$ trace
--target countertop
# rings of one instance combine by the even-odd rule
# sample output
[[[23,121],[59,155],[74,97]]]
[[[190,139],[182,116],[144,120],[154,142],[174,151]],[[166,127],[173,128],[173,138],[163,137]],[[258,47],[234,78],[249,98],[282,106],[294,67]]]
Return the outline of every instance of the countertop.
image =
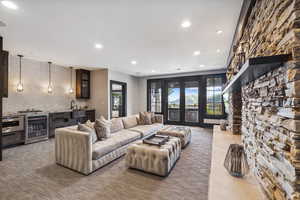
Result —
[[[75,110],[67,109],[63,109],[61,110],[51,110],[40,112],[43,113],[47,113],[51,114],[56,113],[60,113],[71,112]],[[25,115],[24,113],[12,112],[5,112],[7,113],[3,113],[3,117],[12,116],[20,116]],[[96,109],[91,108],[87,108],[89,109],[82,109],[79,111],[92,111]]]

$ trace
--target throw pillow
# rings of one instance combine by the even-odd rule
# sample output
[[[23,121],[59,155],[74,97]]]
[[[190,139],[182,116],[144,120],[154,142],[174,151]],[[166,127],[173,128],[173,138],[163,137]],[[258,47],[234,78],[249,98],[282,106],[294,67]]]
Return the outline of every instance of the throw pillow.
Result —
[[[97,135],[94,128],[91,128],[88,126],[87,125],[78,123],[78,125],[77,129],[80,131],[86,132],[90,134],[91,134],[92,138],[92,143],[94,144],[97,140]]]
[[[145,125],[151,125],[152,123],[152,114],[148,112],[146,112],[144,113],[145,117],[144,119]]]
[[[137,126],[138,124],[136,116],[130,116],[132,117],[127,117],[123,118],[123,120],[124,128],[127,129]]]
[[[151,114],[151,120],[152,124],[155,123],[156,123],[156,119],[155,114],[154,112],[150,112]]]
[[[144,117],[145,119],[144,112],[139,112],[139,125],[145,125],[145,120]]]
[[[102,116],[101,115],[100,119],[97,119],[94,126],[95,129],[99,140],[103,140],[109,138],[110,136],[110,134],[111,122],[107,120]]]
[[[109,122],[111,122],[111,127],[110,129],[111,133],[114,133],[123,129],[124,128],[123,123],[121,118],[117,118],[113,119]]]
[[[93,129],[94,129],[94,124],[89,120],[87,120],[85,124],[87,126]]]
[[[140,123],[142,125],[151,125],[152,123],[152,114],[154,117],[154,113],[148,112],[141,112],[139,113]]]

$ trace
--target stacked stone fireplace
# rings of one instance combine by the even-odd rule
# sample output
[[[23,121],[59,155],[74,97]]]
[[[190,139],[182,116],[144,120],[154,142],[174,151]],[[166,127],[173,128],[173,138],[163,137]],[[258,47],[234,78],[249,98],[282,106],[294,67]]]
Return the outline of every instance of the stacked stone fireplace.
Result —
[[[247,84],[242,86],[241,91],[234,91],[229,95],[230,103],[229,126],[233,132],[237,133],[241,130],[242,138],[247,156],[252,169],[258,180],[270,199],[278,200],[285,199],[300,200],[300,0],[257,0],[254,5],[244,27],[240,38],[236,41],[233,55],[228,69],[227,76],[229,82],[239,72],[241,65],[240,53],[242,51],[246,59],[255,57],[268,56],[283,54],[291,54],[291,60],[284,63],[278,68],[265,74],[253,81]]]

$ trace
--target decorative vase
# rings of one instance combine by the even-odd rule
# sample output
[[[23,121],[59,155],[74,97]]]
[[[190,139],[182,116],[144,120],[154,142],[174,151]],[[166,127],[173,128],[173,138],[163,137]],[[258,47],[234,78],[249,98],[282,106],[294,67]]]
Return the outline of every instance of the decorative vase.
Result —
[[[231,144],[229,147],[224,163],[224,166],[231,175],[237,177],[242,177],[246,175],[249,171],[249,166],[247,160],[246,154],[245,154],[243,146],[238,144]]]
[[[220,130],[222,131],[226,131],[227,121],[226,120],[222,120],[220,123]]]

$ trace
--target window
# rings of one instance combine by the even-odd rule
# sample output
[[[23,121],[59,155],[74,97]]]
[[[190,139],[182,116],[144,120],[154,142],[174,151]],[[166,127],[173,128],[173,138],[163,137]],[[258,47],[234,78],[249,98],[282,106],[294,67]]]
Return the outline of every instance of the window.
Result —
[[[207,80],[206,91],[206,114],[209,115],[223,115],[224,111],[223,113],[222,94],[222,77],[210,77],[205,80]]]
[[[150,88],[150,110],[151,112],[160,113],[162,112],[162,86],[160,81],[156,81],[158,82],[152,82]]]

